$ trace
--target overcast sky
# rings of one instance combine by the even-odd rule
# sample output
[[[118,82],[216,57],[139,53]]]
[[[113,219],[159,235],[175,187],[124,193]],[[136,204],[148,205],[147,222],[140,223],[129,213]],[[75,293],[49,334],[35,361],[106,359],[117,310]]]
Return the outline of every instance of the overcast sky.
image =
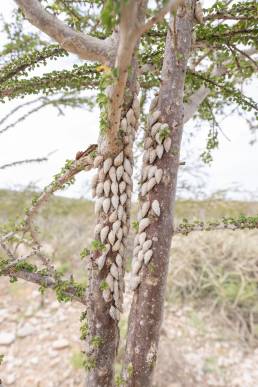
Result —
[[[58,172],[63,165],[65,160],[73,158],[78,150],[83,150],[89,145],[97,141],[98,133],[98,110],[96,109],[92,112],[80,109],[66,109],[66,116],[59,116],[54,108],[48,107],[37,113],[0,136],[0,165],[17,160],[45,156],[50,152],[56,150],[46,163],[16,167],[0,171],[0,188],[25,188],[29,183],[34,183],[41,188],[50,182],[53,175]],[[233,114],[222,122],[221,126],[227,137],[220,135],[220,142],[219,149],[213,152],[214,160],[212,164],[204,168],[206,175],[206,192],[209,193],[234,187],[237,184],[244,193],[235,193],[233,188],[230,197],[245,199],[249,196],[244,191],[252,192],[258,200],[258,144],[248,145],[251,137],[248,127],[243,119],[237,115]],[[190,151],[191,159],[185,161],[191,163],[193,159],[198,160],[200,155],[204,148],[207,137],[207,125],[203,125],[202,129],[198,131],[191,141],[191,145],[186,147]],[[89,197],[87,186],[90,174],[83,173],[76,180],[76,184],[63,194],[78,197],[82,196]],[[58,63],[51,63],[48,69],[71,68],[72,63],[76,62],[76,57],[70,55],[69,59]],[[0,105],[0,120],[13,108],[25,100],[17,100]],[[0,13],[8,16],[15,2],[6,0],[0,4]],[[258,100],[258,88],[253,85],[248,87],[247,94]],[[189,122],[188,129],[193,127],[193,123]],[[43,67],[40,72],[47,70]],[[184,159],[185,148],[182,155]]]

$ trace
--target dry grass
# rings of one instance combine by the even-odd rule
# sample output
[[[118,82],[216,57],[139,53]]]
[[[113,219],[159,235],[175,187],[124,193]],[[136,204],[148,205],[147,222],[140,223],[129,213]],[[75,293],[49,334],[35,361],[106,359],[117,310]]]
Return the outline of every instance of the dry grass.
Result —
[[[228,231],[196,232],[186,237],[182,236],[175,236],[173,243],[167,297],[168,301],[185,303],[193,301],[197,308],[204,306],[209,314],[215,313],[220,316],[221,320],[230,325],[240,334],[243,339],[253,342],[258,340],[258,230],[253,231]]]
[[[258,339],[258,231],[233,231],[196,232],[187,236],[178,236],[174,237],[172,249],[172,257],[168,282],[167,299],[169,303],[183,303],[194,302],[196,309],[205,307],[209,313],[216,311],[220,315],[221,323],[229,324],[240,334],[243,339],[253,342]],[[44,248],[53,257],[58,268],[64,273],[72,271],[79,280],[87,280],[81,269],[80,251],[84,248],[89,246],[95,221],[92,202],[84,200],[78,200],[55,197],[50,200],[49,204],[40,214],[38,221]],[[242,202],[228,202],[220,200],[218,201],[178,201],[176,207],[176,223],[181,222],[183,218],[187,218],[191,221],[196,219],[207,220],[216,220],[224,216],[238,217],[242,212],[246,215],[258,215],[258,203]],[[22,193],[0,190],[0,219],[1,223],[11,219],[13,221],[23,214],[24,208],[30,205],[32,193],[26,192]],[[129,239],[131,246],[133,236]]]

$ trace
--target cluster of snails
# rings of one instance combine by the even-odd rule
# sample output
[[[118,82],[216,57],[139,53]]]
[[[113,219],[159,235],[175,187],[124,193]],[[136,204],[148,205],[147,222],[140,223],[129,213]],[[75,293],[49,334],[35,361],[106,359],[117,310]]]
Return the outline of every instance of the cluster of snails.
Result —
[[[137,217],[138,225],[138,230],[134,242],[134,247],[132,265],[132,272],[130,285],[132,290],[136,290],[141,281],[140,272],[144,264],[147,265],[151,260],[153,253],[152,247],[153,243],[153,240],[148,238],[146,230],[151,223],[151,220],[159,218],[161,211],[160,204],[157,199],[151,200],[149,195],[154,188],[156,186],[161,182],[163,175],[163,170],[156,165],[158,160],[162,158],[164,154],[169,152],[171,148],[171,143],[170,130],[168,124],[159,122],[159,119],[162,113],[157,109],[158,101],[158,95],[152,102],[150,108],[150,114],[148,119],[146,136],[144,142],[143,168],[142,169],[140,197],[140,206]]]
[[[127,237],[129,229],[129,219],[133,181],[132,182],[133,164],[133,159],[132,148],[140,112],[139,100],[135,96],[132,106],[128,111],[126,115],[121,122],[121,129],[124,134],[124,147],[115,158],[105,158],[101,155],[96,156],[93,166],[99,170],[92,180],[92,196],[96,197],[95,206],[95,213],[98,219],[98,223],[95,228],[95,238],[99,240],[105,247],[103,253],[98,257],[96,262],[100,272],[104,267],[108,267],[108,273],[105,279],[107,286],[103,288],[102,293],[103,297],[106,302],[111,302],[109,313],[114,320],[119,320],[122,309],[124,286],[124,269],[125,241]]]

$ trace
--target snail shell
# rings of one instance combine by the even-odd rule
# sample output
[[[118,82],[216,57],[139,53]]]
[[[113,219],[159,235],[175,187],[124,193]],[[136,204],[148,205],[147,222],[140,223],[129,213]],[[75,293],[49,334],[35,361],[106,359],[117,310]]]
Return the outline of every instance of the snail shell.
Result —
[[[101,210],[104,199],[104,197],[101,197],[97,199],[95,203],[95,214],[98,214],[100,211]]]
[[[119,238],[114,244],[112,248],[112,251],[115,252],[119,251],[120,247],[121,241]]]
[[[148,250],[144,255],[144,261],[146,265],[148,264],[153,254],[153,251],[152,250]]]
[[[155,111],[150,115],[149,120],[149,126],[152,127],[154,123],[156,123],[159,118],[161,114],[161,111],[157,110]]]
[[[111,198],[111,201],[114,208],[117,209],[119,204],[119,196],[115,195],[114,194]]]
[[[156,148],[156,153],[159,159],[161,159],[163,155],[164,151],[164,149],[163,145],[158,145]]]
[[[110,227],[106,226],[105,227],[104,226],[100,232],[100,239],[102,243],[104,243],[108,234],[109,230],[109,228]]]
[[[120,166],[123,162],[124,157],[123,155],[123,151],[121,151],[114,160],[114,166],[116,167]]]
[[[113,277],[114,277],[117,281],[119,277],[118,276],[118,271],[117,266],[113,263],[110,268],[110,272]]]
[[[160,216],[160,206],[158,200],[154,200],[152,203],[152,209],[157,216]]]
[[[140,284],[141,281],[139,276],[132,276],[130,282],[130,287],[133,291],[137,289]]]
[[[124,162],[123,166],[124,164],[124,168],[125,170],[128,174],[130,176],[132,175],[133,171],[131,164],[129,160],[130,159],[125,158]]]
[[[144,148],[145,150],[150,148],[152,146],[153,142],[152,138],[151,137],[147,137],[144,141]]]
[[[157,169],[155,173],[155,177],[157,184],[159,184],[162,178],[163,172],[163,170],[161,169]]]
[[[104,289],[102,293],[103,298],[106,302],[110,302],[112,298],[111,295],[110,289]]]
[[[123,260],[120,254],[117,254],[116,259],[116,263],[118,267],[123,267]]]
[[[119,184],[119,191],[121,195],[125,190],[126,188],[126,183],[123,181],[122,180]]]
[[[122,205],[126,202],[127,198],[127,194],[126,193],[122,193],[124,194],[120,195],[120,202]]]
[[[111,158],[107,158],[104,162],[103,164],[103,168],[104,174],[108,174],[107,173],[110,169],[112,165],[112,160]]]
[[[161,127],[161,123],[157,123],[153,125],[151,129],[151,133],[152,137],[155,137],[156,133],[157,134]]]
[[[110,166],[112,167],[109,169],[109,175],[112,182],[116,182],[116,168],[114,166]]]
[[[111,245],[113,246],[113,245],[115,241],[115,234],[113,230],[111,230],[108,235],[108,239]]]
[[[149,160],[150,164],[153,164],[154,160],[155,161],[157,154],[156,155],[156,150],[152,148],[150,148],[149,151]]]
[[[102,255],[97,259],[97,263],[99,271],[101,271],[105,264],[106,260],[106,255]]]
[[[164,145],[163,143],[166,152],[168,153],[171,147],[171,145],[172,141],[170,137],[167,137],[164,142]]]
[[[114,223],[117,219],[117,215],[118,216],[116,209],[115,211],[113,211],[109,217],[109,221],[110,223]]]
[[[107,214],[110,208],[110,203],[111,205],[110,198],[105,198],[103,202],[103,211]]]
[[[106,278],[106,283],[107,283],[109,287],[111,292],[113,292],[114,286],[114,281],[113,276],[109,273]]]
[[[94,168],[98,168],[101,163],[103,162],[104,157],[101,155],[99,155],[95,157],[93,165],[94,165]]]
[[[147,192],[151,191],[154,187],[156,185],[156,181],[155,177],[153,177],[148,181],[147,186]]]
[[[110,180],[106,180],[104,183],[103,187],[105,196],[108,197],[110,192],[111,187],[111,183]]]
[[[139,236],[139,242],[141,246],[143,245],[146,239],[146,232],[142,232]]]
[[[147,214],[150,208],[150,201],[146,201],[142,204],[141,211],[142,217],[144,218]]]
[[[150,224],[150,219],[148,218],[143,218],[139,223],[139,233],[140,233],[146,229]]]
[[[121,165],[117,168],[116,173],[117,181],[119,182],[121,179],[123,175],[124,171],[124,169],[122,165]]]
[[[144,253],[148,251],[152,245],[152,240],[146,240],[143,245],[142,248],[142,252]]]

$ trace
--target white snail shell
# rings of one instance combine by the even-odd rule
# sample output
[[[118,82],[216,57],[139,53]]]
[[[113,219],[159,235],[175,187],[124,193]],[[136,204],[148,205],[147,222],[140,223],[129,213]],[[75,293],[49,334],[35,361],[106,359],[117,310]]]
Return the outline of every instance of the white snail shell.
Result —
[[[153,251],[152,250],[149,250],[145,253],[144,257],[144,261],[146,265],[148,264],[153,254]]]
[[[171,145],[172,141],[170,137],[167,137],[164,142],[164,145],[163,143],[166,152],[168,153],[171,147]]]
[[[101,271],[105,264],[106,260],[106,255],[102,255],[97,259],[97,263],[99,271]]]
[[[139,236],[139,242],[141,246],[143,245],[146,239],[146,232],[142,232]]]
[[[109,169],[109,173],[110,179],[113,181],[111,182],[116,182],[116,168],[114,166],[110,166],[112,167]]]
[[[129,160],[130,159],[125,158],[124,162],[123,166],[124,164],[124,168],[125,170],[128,174],[130,176],[132,175],[133,171],[131,164]]]
[[[137,289],[140,284],[141,281],[139,276],[132,276],[130,282],[130,287],[133,291]]]
[[[114,277],[117,281],[119,277],[118,276],[118,271],[117,266],[113,263],[110,268],[110,272],[113,277]]]
[[[150,201],[146,201],[142,204],[141,211],[142,217],[144,218],[148,212],[150,208]]]
[[[114,208],[117,209],[119,204],[119,197],[117,195],[113,195],[111,198],[111,201]]]
[[[151,191],[156,184],[156,180],[155,177],[153,177],[148,181],[147,186],[147,192]]]
[[[117,181],[119,182],[121,179],[123,175],[124,171],[124,169],[122,165],[121,165],[117,168],[116,173]]]
[[[155,176],[155,173],[157,169],[157,166],[153,165],[152,164],[149,168],[148,173],[148,179],[151,179],[151,177]]]
[[[126,188],[126,183],[123,181],[119,183],[119,191],[121,195],[125,190]]]
[[[116,259],[116,263],[118,267],[123,267],[123,260],[120,254],[117,254]]]
[[[104,197],[101,197],[97,199],[95,203],[95,214],[98,214],[100,211],[101,210],[104,199]]]
[[[155,172],[155,177],[157,184],[159,184],[162,178],[163,172],[163,170],[161,169],[157,169]]]
[[[104,289],[102,293],[103,298],[106,302],[110,302],[112,298],[111,295],[110,289]]]
[[[100,232],[100,239],[102,243],[104,243],[108,234],[109,230],[109,228],[110,227],[106,226],[105,227],[104,226]]]
[[[108,285],[111,291],[112,292],[113,292],[114,286],[114,280],[111,274],[109,273],[106,278],[106,282]]]
[[[122,193],[124,194],[120,195],[120,202],[122,205],[126,202],[127,198],[127,194],[126,193]]]
[[[104,183],[103,187],[105,196],[108,197],[110,192],[111,187],[111,183],[110,180],[106,180]]]
[[[111,205],[110,200],[110,198],[105,198],[103,202],[103,211],[107,214],[110,208],[110,203]]]
[[[121,241],[119,238],[114,244],[112,248],[112,251],[115,252],[119,251],[120,247]]]
[[[150,148],[149,151],[149,160],[150,164],[153,164],[154,160],[155,161],[157,154],[156,155],[156,150],[152,148]]]
[[[161,159],[163,155],[164,151],[164,149],[163,145],[158,145],[156,148],[156,153],[159,159]]]
[[[112,165],[112,160],[111,158],[107,158],[104,162],[103,164],[103,168],[104,174],[108,174],[107,173],[110,169]]]
[[[150,224],[150,219],[148,218],[143,218],[139,223],[139,233],[140,233],[146,229]]]
[[[142,248],[142,252],[144,253],[148,251],[152,245],[152,240],[148,239],[150,240],[146,240],[143,244]]]
[[[94,230],[94,234],[97,235],[100,233],[103,227],[101,223],[100,223],[96,225]]]
[[[157,216],[160,216],[160,206],[158,200],[154,200],[152,203],[152,209]]]
[[[116,167],[120,166],[123,162],[124,157],[123,155],[123,151],[121,151],[114,160],[114,166]]]
[[[157,110],[153,112],[149,118],[149,125],[150,127],[153,126],[154,123],[157,122],[157,121],[159,118],[161,114],[162,113],[158,110]]]
[[[111,245],[113,246],[113,245],[115,241],[115,234],[113,230],[111,230],[108,235],[108,239]]]
[[[95,157],[93,165],[94,165],[94,168],[96,168],[102,163],[104,158],[103,157],[102,155],[99,155]]]
[[[109,221],[110,223],[114,223],[117,219],[117,215],[118,216],[116,209],[115,211],[113,211],[109,217]]]

